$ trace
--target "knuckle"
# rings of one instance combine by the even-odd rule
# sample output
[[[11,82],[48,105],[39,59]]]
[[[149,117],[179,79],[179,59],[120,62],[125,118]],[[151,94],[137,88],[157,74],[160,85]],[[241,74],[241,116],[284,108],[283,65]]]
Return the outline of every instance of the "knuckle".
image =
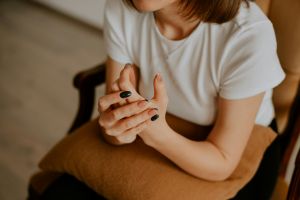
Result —
[[[123,88],[127,88],[128,85],[126,81],[122,80],[119,82],[120,87]]]
[[[143,129],[142,125],[138,125],[135,129],[136,134],[137,133],[140,133]]]
[[[105,133],[108,135],[113,136],[113,133],[111,129],[105,129]]]
[[[116,82],[112,84],[111,88],[113,92],[115,92],[119,91],[118,83]]]
[[[103,120],[100,116],[99,122],[98,120],[100,126],[104,127],[105,125]]]
[[[162,101],[163,104],[166,105],[169,103],[169,99],[167,98],[163,98]]]
[[[128,109],[128,112],[131,113],[135,113],[139,110],[139,106],[138,108],[135,104],[131,104]]]
[[[124,126],[126,130],[131,128],[132,127],[132,123],[131,120],[124,120],[123,122],[123,126]]]
[[[147,109],[149,110],[145,110],[142,116],[143,119],[146,120],[152,117],[148,115],[148,112],[152,109]]]
[[[120,135],[121,136],[116,136],[116,138],[119,142],[126,143],[127,141],[127,140],[124,136]]]
[[[118,110],[113,110],[111,113],[112,119],[116,121],[119,119],[119,114]]]
[[[145,126],[147,126],[151,125],[151,121],[152,122],[150,119],[145,122]]]
[[[98,104],[100,108],[103,104],[103,97],[101,97],[100,99],[99,97]]]
[[[121,135],[115,138],[119,139],[117,140],[123,143],[131,143],[135,140],[136,136],[134,134],[134,137],[133,137],[126,135]]]

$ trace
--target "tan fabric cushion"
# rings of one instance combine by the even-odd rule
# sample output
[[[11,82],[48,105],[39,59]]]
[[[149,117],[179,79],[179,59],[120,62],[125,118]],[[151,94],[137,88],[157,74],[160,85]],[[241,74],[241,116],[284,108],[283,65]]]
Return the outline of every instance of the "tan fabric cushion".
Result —
[[[264,127],[255,125],[251,136],[241,160],[239,164],[231,176],[226,181],[218,182],[210,182],[192,176],[183,171],[156,150],[144,144],[141,138],[138,137],[132,144],[120,146],[114,146],[104,142],[97,119],[81,127],[58,143],[43,159],[40,163],[40,168],[44,170],[50,170],[62,172],[66,172],[76,177],[100,194],[110,200],[139,200],[143,199],[152,200],[157,200],[161,199],[166,200],[182,199],[189,200],[222,200],[231,198],[253,177],[259,165],[265,150],[274,139],[276,137],[276,133],[268,127]]]

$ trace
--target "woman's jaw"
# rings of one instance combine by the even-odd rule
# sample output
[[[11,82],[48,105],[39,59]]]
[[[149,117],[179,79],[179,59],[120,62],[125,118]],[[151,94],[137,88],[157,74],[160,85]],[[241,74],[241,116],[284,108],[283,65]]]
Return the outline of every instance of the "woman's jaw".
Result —
[[[135,7],[141,11],[149,12],[154,11],[156,11],[167,7],[173,5],[173,4],[178,2],[180,0],[133,0]]]

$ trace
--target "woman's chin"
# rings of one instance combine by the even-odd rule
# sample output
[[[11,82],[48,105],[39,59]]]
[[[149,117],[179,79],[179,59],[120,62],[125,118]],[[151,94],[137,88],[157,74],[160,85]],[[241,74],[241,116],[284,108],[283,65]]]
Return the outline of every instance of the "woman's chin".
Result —
[[[154,3],[149,0],[133,0],[133,2],[135,6],[138,10],[146,12],[150,12],[155,11],[161,9],[161,7],[155,3]]]

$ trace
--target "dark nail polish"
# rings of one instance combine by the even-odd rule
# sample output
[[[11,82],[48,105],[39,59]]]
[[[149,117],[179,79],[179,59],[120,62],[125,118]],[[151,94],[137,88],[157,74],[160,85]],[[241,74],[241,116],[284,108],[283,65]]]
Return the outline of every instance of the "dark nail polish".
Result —
[[[130,91],[126,91],[121,93],[120,94],[121,99],[122,98],[126,98],[130,96],[131,94],[131,92]]]
[[[158,114],[154,115],[151,119],[151,121],[154,121],[159,118],[159,115]]]
[[[158,109],[156,108],[153,108],[153,109],[157,110],[158,113]]]
[[[149,102],[149,100],[145,99],[145,102],[146,100],[148,104]]]
[[[126,62],[125,67],[128,65],[130,65],[130,67],[132,67],[131,63],[127,63]]]

